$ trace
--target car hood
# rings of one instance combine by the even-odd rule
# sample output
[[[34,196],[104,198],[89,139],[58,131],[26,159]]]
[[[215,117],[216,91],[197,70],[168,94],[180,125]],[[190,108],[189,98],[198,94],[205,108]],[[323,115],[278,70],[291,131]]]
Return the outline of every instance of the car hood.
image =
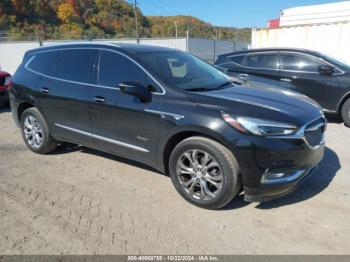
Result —
[[[246,86],[234,86],[224,89],[205,92],[188,92],[187,95],[190,100],[200,106],[225,112],[233,115],[234,116],[242,116],[277,121],[291,123],[301,126],[321,116],[322,112],[317,103],[303,95],[285,90],[281,90],[276,88],[245,87]]]

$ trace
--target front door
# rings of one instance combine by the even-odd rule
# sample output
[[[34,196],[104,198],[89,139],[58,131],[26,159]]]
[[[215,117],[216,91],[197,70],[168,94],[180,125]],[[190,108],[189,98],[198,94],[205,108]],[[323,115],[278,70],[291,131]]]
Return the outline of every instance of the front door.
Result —
[[[280,54],[280,61],[281,65],[280,76],[280,86],[303,94],[311,98],[320,104],[323,109],[330,110],[334,110],[334,104],[331,98],[333,96],[333,92],[338,89],[338,79],[336,74],[330,75],[321,75],[319,72],[319,67],[325,63],[311,56],[292,52],[285,52]]]
[[[244,69],[244,73],[239,75],[241,79],[250,82],[254,87],[255,83],[259,87],[259,83],[271,86],[278,86],[279,80],[279,67],[278,52],[258,52],[256,53],[247,54],[245,58],[242,63]]]
[[[92,100],[91,113],[92,123],[96,146],[102,150],[110,152],[136,160],[143,159],[154,159],[154,155],[157,151],[159,116],[148,111],[149,110],[158,110],[160,106],[161,95],[153,94],[151,102],[147,103],[141,102],[138,98],[121,92],[117,86],[120,82],[130,81],[137,82],[143,85],[150,86],[156,86],[152,79],[132,60],[122,53],[115,51],[101,50],[99,56],[99,64],[97,70],[97,84],[92,90],[90,99]]]

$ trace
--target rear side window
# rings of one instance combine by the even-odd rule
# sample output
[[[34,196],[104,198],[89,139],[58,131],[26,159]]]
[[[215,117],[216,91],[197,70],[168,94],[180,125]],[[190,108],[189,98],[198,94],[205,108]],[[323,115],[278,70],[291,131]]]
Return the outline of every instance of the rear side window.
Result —
[[[245,56],[243,55],[235,55],[237,56],[233,56],[229,57],[230,60],[235,63],[239,65],[242,65],[244,61]]]
[[[65,50],[61,52],[55,64],[55,71],[54,76],[61,79],[66,80],[85,83],[90,82],[90,76],[89,72],[90,64],[92,57],[94,51],[90,49],[75,49],[70,50]]]
[[[117,53],[108,51],[101,51],[100,56],[99,70],[98,80],[98,84],[109,87],[116,87],[120,82],[129,81],[135,81],[145,85],[146,76],[143,70],[133,62],[129,59]]]
[[[46,52],[34,54],[34,57],[28,65],[28,68],[34,71],[42,74],[51,75],[53,74],[54,63],[57,56],[59,52],[55,51],[48,51],[50,52]]]
[[[244,66],[252,68],[263,69],[279,70],[278,55],[276,54],[251,54],[253,55],[248,55],[245,61]]]
[[[319,70],[319,66],[323,64],[314,59],[313,58],[302,55],[296,54],[281,54],[280,57],[282,65],[281,68],[283,70],[291,71],[308,72],[312,72],[317,73]]]

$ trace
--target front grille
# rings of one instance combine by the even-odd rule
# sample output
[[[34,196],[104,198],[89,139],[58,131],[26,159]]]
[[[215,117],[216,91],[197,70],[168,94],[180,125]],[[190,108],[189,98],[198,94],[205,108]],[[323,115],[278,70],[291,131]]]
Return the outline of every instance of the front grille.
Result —
[[[304,133],[305,138],[307,142],[311,147],[315,147],[319,145],[320,145],[323,140],[323,138],[326,126],[326,121],[323,117],[314,121],[306,126]]]

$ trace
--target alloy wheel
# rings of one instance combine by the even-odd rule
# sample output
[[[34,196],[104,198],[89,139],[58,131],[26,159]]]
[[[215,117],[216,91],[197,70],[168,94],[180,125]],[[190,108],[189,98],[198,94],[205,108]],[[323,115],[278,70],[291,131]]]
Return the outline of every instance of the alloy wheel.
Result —
[[[178,160],[177,165],[177,176],[183,189],[193,198],[198,200],[202,200],[206,201],[214,199],[220,192],[222,188],[223,184],[224,177],[220,166],[217,160],[212,156],[208,153],[201,150],[189,150],[182,154]]]
[[[25,138],[28,143],[32,148],[36,149],[41,147],[43,143],[43,131],[42,127],[40,123],[36,117],[32,115],[28,115],[25,119],[24,122],[23,127]]]

